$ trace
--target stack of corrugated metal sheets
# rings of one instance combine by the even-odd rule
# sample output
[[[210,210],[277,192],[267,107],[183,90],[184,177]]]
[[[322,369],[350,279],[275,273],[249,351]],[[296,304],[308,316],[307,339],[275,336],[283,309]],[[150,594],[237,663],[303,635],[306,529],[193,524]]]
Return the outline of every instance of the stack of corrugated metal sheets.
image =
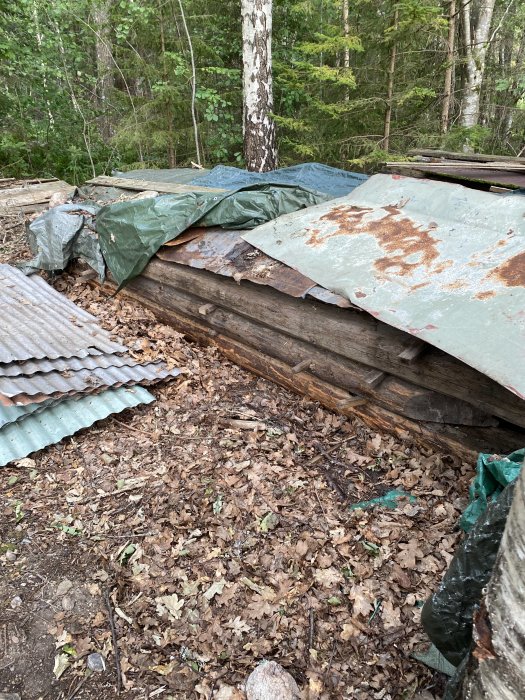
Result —
[[[51,287],[39,276],[27,277],[17,269],[7,265],[0,265],[0,435],[0,466],[21,458],[78,431],[111,414],[155,399],[142,385],[154,383],[179,374],[180,369],[171,369],[163,362],[139,363],[130,356],[126,347],[114,341],[108,332],[99,326],[97,320]]]

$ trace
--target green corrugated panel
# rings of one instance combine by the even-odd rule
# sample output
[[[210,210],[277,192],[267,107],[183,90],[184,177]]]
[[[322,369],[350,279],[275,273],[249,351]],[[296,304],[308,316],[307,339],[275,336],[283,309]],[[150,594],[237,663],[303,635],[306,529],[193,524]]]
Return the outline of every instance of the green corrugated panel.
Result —
[[[143,387],[135,386],[107,390],[95,395],[90,395],[77,399],[65,400],[33,415],[26,416],[23,420],[11,423],[0,430],[0,466],[4,466],[10,462],[24,457],[49,445],[57,443],[65,437],[75,433],[110,415],[141,404],[148,404],[154,401],[155,397]]]

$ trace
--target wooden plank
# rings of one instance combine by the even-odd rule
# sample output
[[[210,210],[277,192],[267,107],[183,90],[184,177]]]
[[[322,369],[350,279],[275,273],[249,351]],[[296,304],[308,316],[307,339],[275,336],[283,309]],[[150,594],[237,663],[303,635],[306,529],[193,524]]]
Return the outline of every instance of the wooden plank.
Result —
[[[137,191],[155,191],[161,193],[174,193],[172,194],[195,192],[222,193],[228,191],[224,189],[204,187],[196,185],[186,185],[171,183],[167,183],[127,178],[121,178],[106,176],[99,176],[87,181],[87,184],[94,185],[99,185]]]
[[[350,406],[347,393],[307,373],[293,373],[291,367],[280,361],[223,334],[217,334],[211,338],[203,322],[168,309],[153,301],[149,301],[132,289],[126,288],[124,293],[149,307],[159,318],[182,332],[201,342],[214,345],[230,360],[254,373],[297,393],[306,396],[339,413],[360,419],[371,428],[393,434],[402,439],[409,439],[419,444],[446,451],[467,462],[474,463],[479,451],[510,452],[523,444],[525,432],[505,430],[497,427],[487,428],[463,427],[413,421],[369,402],[364,404]]]
[[[226,334],[290,365],[292,374],[307,372],[352,394],[371,399],[384,407],[411,418],[453,423],[491,426],[497,423],[494,418],[466,402],[422,388],[336,354],[312,345],[223,308],[217,308],[212,317],[207,317],[205,321],[199,315],[199,307],[202,300],[186,292],[167,287],[151,280],[138,278],[131,283],[129,289],[144,301],[162,303],[168,310],[191,317],[210,328],[209,335]],[[308,368],[302,362],[295,364],[298,357],[307,358]]]
[[[0,190],[0,207],[15,208],[40,204],[47,203],[54,194],[60,192],[64,192],[69,197],[75,196],[76,187],[65,182],[56,180],[58,181],[46,182]]]
[[[504,162],[525,164],[525,158],[500,155],[486,154],[470,153],[452,152],[443,150],[425,149],[412,149],[408,151],[408,155],[417,155],[434,158],[441,158],[479,163],[496,162]]]
[[[495,171],[518,172],[525,171],[525,164],[513,164],[494,162],[496,163],[476,163],[454,162],[445,161],[441,162],[411,161],[404,162],[399,161],[385,163],[387,168],[399,168],[408,169],[415,168],[428,171],[450,171],[451,173],[455,170],[471,170],[475,172],[480,171]]]
[[[413,339],[411,335],[387,325],[367,314],[339,308],[313,301],[293,299],[275,290],[246,282],[238,284],[234,281],[211,273],[153,259],[139,279],[151,279],[180,291],[186,291],[208,302],[218,305],[319,348],[333,352],[346,358],[386,372],[425,388],[472,403],[485,412],[525,428],[525,402],[521,399],[486,376],[436,348],[430,348],[417,363],[409,364],[400,361],[399,356]],[[215,311],[211,316],[214,325],[218,317]]]

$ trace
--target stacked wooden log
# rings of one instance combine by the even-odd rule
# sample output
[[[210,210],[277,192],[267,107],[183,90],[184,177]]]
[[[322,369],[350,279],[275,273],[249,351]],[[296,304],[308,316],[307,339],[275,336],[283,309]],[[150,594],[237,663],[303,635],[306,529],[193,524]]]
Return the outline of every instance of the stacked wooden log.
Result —
[[[154,259],[140,276],[131,282],[124,292],[152,309],[158,317],[194,339],[216,345],[228,358],[251,371],[307,396],[340,413],[358,416],[373,427],[405,436],[410,435],[419,441],[470,459],[479,451],[508,452],[525,444],[525,402],[492,380],[456,359],[354,308],[341,308],[315,300],[293,298],[274,289],[243,280],[241,283],[207,271]]]

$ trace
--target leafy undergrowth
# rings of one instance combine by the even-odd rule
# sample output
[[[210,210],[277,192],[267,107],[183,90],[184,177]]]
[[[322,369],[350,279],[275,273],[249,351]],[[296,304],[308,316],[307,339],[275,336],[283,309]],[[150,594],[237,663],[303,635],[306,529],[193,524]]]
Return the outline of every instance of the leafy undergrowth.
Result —
[[[109,593],[118,638],[124,698],[241,700],[245,678],[261,658],[273,658],[293,674],[306,698],[391,699],[440,697],[444,680],[410,658],[425,640],[419,624],[420,605],[437,585],[457,542],[456,522],[463,507],[472,469],[447,457],[371,431],[358,422],[334,414],[238,368],[210,349],[192,344],[133,302],[109,296],[65,275],[54,285],[102,320],[140,359],[163,357],[185,370],[177,380],[153,389],[158,401],[109,419],[2,472],[3,494],[0,516],[1,615],[0,690],[20,691],[23,698],[86,698],[113,697],[116,679],[114,650],[104,594]],[[417,499],[401,501],[396,509],[349,510],[351,504],[402,488]],[[85,678],[86,654],[99,651],[107,658],[107,671]],[[65,667],[59,680],[52,671],[57,656]],[[40,685],[28,680],[38,661]]]

